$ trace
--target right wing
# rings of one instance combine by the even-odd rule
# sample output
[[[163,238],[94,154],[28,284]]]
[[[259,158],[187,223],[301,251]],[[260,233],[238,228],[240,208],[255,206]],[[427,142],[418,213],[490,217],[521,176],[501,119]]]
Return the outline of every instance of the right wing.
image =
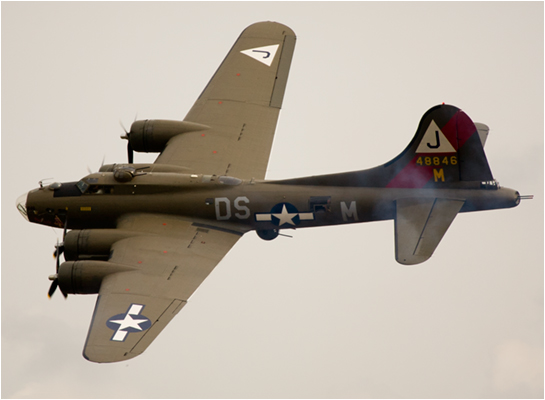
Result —
[[[98,363],[123,361],[141,354],[180,310],[199,286],[242,235],[242,233],[215,226],[201,224],[184,218],[166,215],[137,214],[124,216],[118,225],[118,229],[137,232],[138,235],[119,240],[113,244],[109,263],[111,271],[121,271],[108,274],[102,281],[84,349],[83,354],[86,359]]]
[[[464,200],[458,199],[424,198],[409,198],[396,200],[395,235],[396,261],[402,264],[409,265],[421,263],[430,258],[455,217],[464,204]]]
[[[256,178],[264,179],[279,113],[281,107],[295,44],[295,34],[289,27],[273,22],[262,22],[251,25],[244,30],[184,120],[211,127],[205,131],[187,132],[173,137],[155,163],[188,167],[191,172],[214,175],[228,175],[244,179]]]

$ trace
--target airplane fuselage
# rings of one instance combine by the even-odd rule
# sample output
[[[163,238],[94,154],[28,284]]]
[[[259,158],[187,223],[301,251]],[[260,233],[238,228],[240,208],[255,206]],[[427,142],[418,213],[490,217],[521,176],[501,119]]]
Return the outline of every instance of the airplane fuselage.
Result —
[[[143,213],[174,215],[190,218],[197,223],[205,224],[211,220],[215,225],[243,233],[251,230],[264,231],[386,220],[395,218],[396,200],[408,198],[432,198],[459,199],[464,201],[463,212],[513,207],[519,203],[519,192],[505,188],[483,189],[480,182],[469,182],[455,188],[435,189],[418,189],[330,186],[285,184],[280,181],[244,181],[231,177],[220,177],[208,175],[171,173],[147,173],[135,176],[128,182],[118,182],[111,172],[90,174],[79,182],[58,183],[29,191],[26,201],[28,217],[31,222],[62,228],[67,220],[69,229],[115,228],[118,218],[126,214]]]

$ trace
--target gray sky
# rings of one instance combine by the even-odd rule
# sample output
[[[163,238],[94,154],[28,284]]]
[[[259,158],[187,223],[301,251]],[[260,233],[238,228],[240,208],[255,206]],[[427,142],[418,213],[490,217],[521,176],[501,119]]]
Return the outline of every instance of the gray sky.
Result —
[[[543,3],[356,3],[211,3],[2,3],[2,398],[211,398],[316,398],[543,397]],[[460,107],[476,122],[486,123],[492,129],[485,149],[495,178],[503,185],[537,197],[514,209],[459,215],[429,262],[408,268],[394,262],[393,221],[293,231],[293,238],[264,242],[251,232],[239,241],[187,305],[143,355],[127,362],[108,365],[89,364],[81,355],[96,296],[47,297],[48,275],[54,272],[53,248],[62,231],[25,222],[15,209],[15,199],[47,177],[59,181],[76,181],[101,164],[126,161],[126,149],[119,120],[127,127],[136,118],[182,119],[243,29],[256,21],[273,20],[288,25],[299,35],[267,175],[272,179],[365,169],[384,163],[400,153],[412,138],[423,112],[442,101]],[[155,155],[135,154],[136,162],[154,161]]]

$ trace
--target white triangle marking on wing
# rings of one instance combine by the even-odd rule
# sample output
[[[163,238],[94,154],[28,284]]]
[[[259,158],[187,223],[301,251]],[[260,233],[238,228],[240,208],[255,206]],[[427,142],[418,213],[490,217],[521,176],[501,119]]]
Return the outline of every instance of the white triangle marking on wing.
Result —
[[[280,44],[275,44],[277,45],[272,45],[255,48],[250,49],[241,51],[241,53],[246,55],[270,67]]]

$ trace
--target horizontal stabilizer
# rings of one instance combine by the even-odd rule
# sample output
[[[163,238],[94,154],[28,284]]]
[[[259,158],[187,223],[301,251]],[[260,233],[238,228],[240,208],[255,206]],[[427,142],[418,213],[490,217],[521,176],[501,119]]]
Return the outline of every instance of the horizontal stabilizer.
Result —
[[[464,204],[464,200],[456,199],[424,198],[408,198],[396,200],[395,237],[396,261],[402,264],[409,265],[417,264],[426,261],[433,253],[455,217]]]
[[[489,132],[489,128],[487,125],[480,123],[474,123],[476,128],[477,128],[478,134],[481,141],[481,143],[483,147],[484,148]]]

